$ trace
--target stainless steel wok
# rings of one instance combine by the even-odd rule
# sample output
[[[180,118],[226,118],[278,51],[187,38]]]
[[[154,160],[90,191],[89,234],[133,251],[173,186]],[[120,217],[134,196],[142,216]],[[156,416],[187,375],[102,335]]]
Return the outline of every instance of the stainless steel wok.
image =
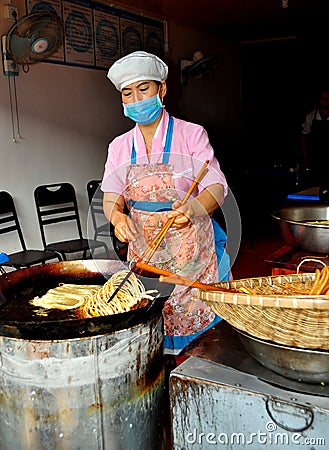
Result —
[[[329,206],[319,205],[309,206],[305,206],[291,206],[283,208],[273,213],[272,217],[278,221],[282,235],[287,245],[300,248],[311,253],[329,253],[329,225],[317,224],[309,224],[308,221],[329,221]]]
[[[236,329],[240,340],[250,355],[256,359],[261,364],[279,374],[292,379],[309,383],[329,383],[329,351],[303,349],[299,348],[284,346],[273,342],[260,339]]]

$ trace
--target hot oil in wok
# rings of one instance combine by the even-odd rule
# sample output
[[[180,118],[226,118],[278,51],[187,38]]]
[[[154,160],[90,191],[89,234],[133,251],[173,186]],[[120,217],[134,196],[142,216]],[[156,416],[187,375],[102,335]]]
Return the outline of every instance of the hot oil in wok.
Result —
[[[34,311],[39,308],[34,307],[29,303],[33,298],[42,296],[50,289],[58,287],[59,283],[103,286],[111,276],[122,269],[122,262],[99,260],[96,267],[94,261],[68,261],[42,265],[11,272],[0,277],[0,336],[22,339],[37,340],[57,340],[81,338],[111,333],[140,324],[158,315],[160,317],[165,302],[175,287],[171,284],[159,283],[157,279],[152,279],[148,277],[140,277],[146,289],[157,289],[159,293],[156,301],[149,301],[146,307],[140,307],[134,311],[129,311],[118,314],[88,318],[76,317],[74,311],[53,310],[44,310],[50,313],[46,316],[38,316]]]
[[[0,320],[6,322],[30,322],[59,321],[77,319],[82,318],[78,309],[66,310],[40,308],[30,304],[30,301],[37,296],[42,297],[49,289],[57,287],[61,283],[65,283],[85,285],[98,285],[102,286],[107,280],[102,276],[98,276],[90,278],[68,277],[43,278],[34,283],[33,279],[27,280],[23,283],[15,285],[10,291],[6,293],[6,297],[4,302],[0,307]],[[44,314],[36,314],[40,312]]]

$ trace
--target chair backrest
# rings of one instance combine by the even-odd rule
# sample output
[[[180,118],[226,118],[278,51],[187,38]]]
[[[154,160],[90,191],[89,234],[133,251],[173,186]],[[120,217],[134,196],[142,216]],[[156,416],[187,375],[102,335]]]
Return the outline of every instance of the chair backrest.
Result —
[[[92,180],[87,183],[87,190],[90,207],[90,213],[95,234],[95,238],[97,237],[99,232],[99,228],[103,225],[108,223],[108,222],[104,214],[103,207],[103,193],[100,188],[101,180]],[[109,223],[110,231],[112,227]]]
[[[12,232],[17,232],[21,246],[23,250],[26,250],[26,247],[20,224],[18,218],[16,210],[12,196],[6,191],[1,191],[0,194],[0,235]]]
[[[90,180],[87,184],[87,190],[89,203],[91,203],[91,202],[94,197],[99,198],[102,200],[103,194],[101,190],[99,189],[101,184],[101,180]]]
[[[65,182],[37,186],[34,191],[34,196],[43,244],[45,247],[47,242],[46,238],[45,229],[48,225],[52,225],[64,222],[74,221],[76,225],[79,237],[81,240],[83,237],[75,190],[72,184]]]

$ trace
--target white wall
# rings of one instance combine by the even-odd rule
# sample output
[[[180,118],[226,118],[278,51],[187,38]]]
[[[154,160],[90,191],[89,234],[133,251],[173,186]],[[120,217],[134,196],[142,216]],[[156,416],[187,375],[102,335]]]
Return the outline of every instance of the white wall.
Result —
[[[129,122],[122,118],[119,96],[106,77],[106,72],[44,63],[32,65],[28,74],[21,72],[16,81],[18,110],[21,137],[15,144],[12,140],[12,128],[8,88],[8,81],[5,76],[0,76],[0,189],[10,192],[14,197],[27,245],[40,247],[40,237],[37,228],[36,215],[33,197],[34,188],[39,184],[69,181],[75,186],[84,225],[88,205],[86,187],[88,180],[102,176],[109,140],[129,127]]]
[[[21,222],[27,246],[41,248],[41,242],[33,196],[34,187],[40,184],[67,181],[71,182],[76,188],[83,225],[85,230],[88,205],[86,185],[90,179],[101,178],[107,153],[108,142],[116,136],[131,127],[131,122],[123,117],[120,96],[106,77],[106,71],[102,71],[42,62],[31,66],[28,74],[21,71],[16,80],[18,111],[21,137],[15,144],[12,140],[12,128],[7,77],[0,73],[0,190],[6,190],[13,195]],[[168,107],[172,108],[171,112],[212,127],[217,126],[233,136],[238,124],[239,72],[236,47],[206,34],[169,24],[169,52],[166,56],[170,70],[168,100]],[[194,80],[185,87],[181,87],[179,82],[180,70],[180,59],[190,58],[196,49],[201,49],[207,55],[216,50],[226,52],[224,70],[212,80]],[[4,243],[2,238],[0,242],[0,251],[12,252],[16,249],[10,239]],[[2,34],[8,31],[8,24],[0,20],[0,30]]]

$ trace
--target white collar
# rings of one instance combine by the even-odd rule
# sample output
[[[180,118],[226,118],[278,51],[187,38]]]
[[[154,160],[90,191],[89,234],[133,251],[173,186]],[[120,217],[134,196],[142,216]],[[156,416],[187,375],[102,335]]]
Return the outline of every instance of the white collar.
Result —
[[[168,114],[163,114],[161,119],[158,125],[154,135],[154,138],[157,138],[158,135],[162,126],[164,119],[165,121],[165,116],[168,117],[166,128],[163,138],[162,143],[163,148],[164,148],[166,140],[167,133],[169,124],[169,118]],[[134,129],[134,135],[133,137],[136,154],[138,154],[139,150],[138,144],[137,135],[138,124],[137,123]],[[139,129],[139,132],[142,139],[142,135],[141,133]],[[162,111],[165,112],[165,111],[166,110]]]

